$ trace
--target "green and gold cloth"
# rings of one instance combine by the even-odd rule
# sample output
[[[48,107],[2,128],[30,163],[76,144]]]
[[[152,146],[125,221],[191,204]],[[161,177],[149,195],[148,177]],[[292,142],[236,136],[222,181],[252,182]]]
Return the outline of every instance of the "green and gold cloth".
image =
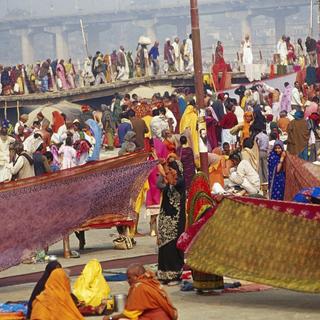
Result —
[[[320,225],[318,219],[307,219],[302,216],[296,216],[290,212],[286,213],[245,203],[240,203],[231,199],[224,199],[217,209],[215,213],[203,227],[189,248],[187,256],[187,263],[192,269],[206,273],[226,276],[293,290],[316,293],[320,291]]]

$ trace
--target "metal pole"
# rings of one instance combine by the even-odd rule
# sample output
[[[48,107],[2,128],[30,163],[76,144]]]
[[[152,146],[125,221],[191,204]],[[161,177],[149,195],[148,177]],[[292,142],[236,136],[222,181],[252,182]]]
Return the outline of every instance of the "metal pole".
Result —
[[[87,39],[85,35],[85,33],[82,19],[80,19],[80,23],[82,35],[85,49],[87,57],[89,57],[89,53]]]
[[[313,35],[313,0],[310,0],[310,37],[314,36]]]
[[[318,11],[317,16],[318,30],[318,40],[320,37],[320,0],[318,0]]]
[[[194,60],[194,77],[195,81],[196,103],[200,115],[199,120],[199,127],[206,129],[204,117],[205,113],[204,98],[204,91],[203,80],[202,63],[201,46],[200,27],[199,23],[198,0],[190,0],[191,23],[192,29],[193,56]],[[208,162],[208,152],[207,148],[204,144],[200,143],[200,163],[201,169],[207,176],[209,175]]]

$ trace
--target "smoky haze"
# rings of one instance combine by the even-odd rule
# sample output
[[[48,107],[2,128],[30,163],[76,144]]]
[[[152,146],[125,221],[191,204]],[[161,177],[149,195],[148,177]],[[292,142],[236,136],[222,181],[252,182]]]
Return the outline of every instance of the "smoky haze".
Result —
[[[79,21],[82,17],[90,55],[99,50],[104,53],[109,53],[121,44],[134,55],[139,37],[143,35],[149,36],[153,41],[157,39],[161,44],[161,54],[165,39],[177,36],[183,39],[191,32],[190,17],[187,9],[190,0],[53,0],[0,0],[1,9],[0,16],[0,64],[6,64],[31,63],[37,60],[72,57],[75,62],[82,62],[87,53],[84,45]],[[231,63],[236,60],[242,38],[246,32],[251,35],[255,59],[271,60],[279,37],[284,33],[292,38],[294,44],[299,37],[304,39],[310,32],[310,9],[308,0],[199,0],[202,44],[203,54],[205,63],[210,64],[213,47],[218,40],[222,40],[225,50],[225,57]],[[313,17],[313,35],[317,33],[317,10],[314,6]],[[201,10],[201,6],[206,4],[211,5],[205,8],[211,12]],[[279,3],[284,4],[286,9],[277,7]],[[159,17],[158,8],[164,8]],[[271,8],[265,9],[265,4],[270,4]],[[176,13],[175,17],[169,18],[172,12]],[[65,17],[62,23],[57,17]],[[101,14],[106,14],[106,19],[101,18]],[[41,23],[33,24],[41,18]],[[116,19],[126,16],[125,20]],[[19,23],[23,20],[27,20],[24,24]],[[63,48],[60,39],[64,41]],[[97,20],[93,19],[97,13]],[[11,27],[6,29],[6,25]]]

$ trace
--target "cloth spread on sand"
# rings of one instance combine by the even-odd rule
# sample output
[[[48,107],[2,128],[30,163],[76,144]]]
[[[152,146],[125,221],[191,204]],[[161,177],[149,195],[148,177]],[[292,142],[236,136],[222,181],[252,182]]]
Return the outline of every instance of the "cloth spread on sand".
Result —
[[[192,269],[211,274],[216,274],[265,284],[288,289],[306,292],[320,292],[320,245],[319,241],[320,233],[319,216],[315,215],[313,219],[295,215],[288,211],[284,213],[274,209],[270,209],[242,203],[229,199],[224,199],[215,212],[198,234],[188,251],[187,263]]]

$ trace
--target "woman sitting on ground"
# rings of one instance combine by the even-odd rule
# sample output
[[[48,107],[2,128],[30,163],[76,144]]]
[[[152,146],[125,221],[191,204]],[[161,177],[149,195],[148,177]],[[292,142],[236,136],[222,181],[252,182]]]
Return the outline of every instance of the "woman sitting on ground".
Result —
[[[58,268],[53,270],[50,275],[45,285],[45,289],[36,297],[32,304],[31,320],[59,320],[63,319],[74,320],[82,320],[84,319],[80,312],[77,308],[71,296],[71,291],[70,282],[66,273],[62,268]]]
[[[32,306],[33,302],[35,299],[45,288],[46,283],[49,277],[54,270],[58,268],[62,268],[61,264],[57,261],[52,261],[47,264],[47,265],[43,274],[39,281],[37,283],[33,291],[29,300],[28,307],[27,315],[27,319],[30,319],[31,314],[32,310]]]
[[[110,289],[102,273],[102,268],[98,260],[93,259],[87,263],[83,270],[81,274],[77,279],[74,285],[73,290],[74,295],[77,299],[79,303],[78,306],[82,314],[101,314],[107,309],[111,309],[111,307],[107,300],[110,295]]]

